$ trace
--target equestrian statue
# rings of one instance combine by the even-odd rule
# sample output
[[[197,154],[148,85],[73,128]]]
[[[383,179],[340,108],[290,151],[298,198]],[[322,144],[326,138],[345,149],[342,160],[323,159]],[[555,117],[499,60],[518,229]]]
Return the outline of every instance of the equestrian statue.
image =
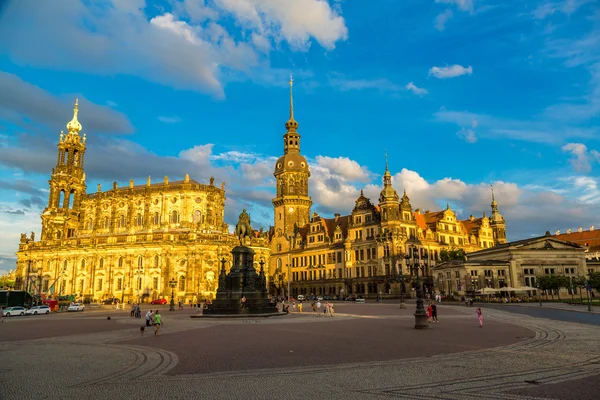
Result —
[[[246,211],[246,209],[243,209],[235,228],[235,236],[240,240],[240,244],[244,246],[244,238],[251,238],[254,236],[254,232],[251,226],[250,215]]]

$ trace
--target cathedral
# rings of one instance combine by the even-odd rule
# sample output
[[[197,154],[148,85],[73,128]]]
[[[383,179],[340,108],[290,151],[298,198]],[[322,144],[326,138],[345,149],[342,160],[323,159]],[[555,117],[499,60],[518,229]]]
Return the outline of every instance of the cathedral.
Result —
[[[448,204],[445,210],[434,211],[414,209],[406,192],[400,197],[392,185],[392,177],[386,162],[382,189],[376,205],[361,192],[351,213],[347,215],[335,214],[333,218],[326,218],[311,210],[312,202],[308,192],[310,173],[307,161],[300,151],[301,138],[294,115],[291,79],[290,82],[290,115],[283,138],[283,154],[275,163],[276,195],[272,202],[274,209],[274,225],[271,231],[270,285],[274,293],[287,294],[288,282],[293,296],[302,295],[344,296],[357,295],[363,296],[396,295],[405,290],[404,282],[411,281],[415,263],[420,265],[420,271],[433,289],[430,267],[443,258],[444,250],[460,249],[467,253],[506,243],[506,225],[492,191],[491,214],[488,218],[485,212],[478,218],[471,216],[465,220],[460,220]]]
[[[61,132],[59,137],[57,162],[49,181],[49,201],[41,216],[42,223],[41,238],[36,241],[34,235],[22,234],[17,255],[17,275],[23,289],[41,297],[72,296],[80,301],[91,302],[114,299],[124,302],[148,302],[155,299],[168,298],[175,292],[175,301],[189,302],[214,297],[217,287],[220,268],[224,264],[227,270],[231,267],[230,251],[239,241],[228,232],[228,225],[224,222],[225,182],[220,187],[214,186],[214,178],[207,184],[195,181],[186,174],[183,180],[170,181],[166,175],[162,182],[152,182],[149,176],[145,183],[137,184],[131,179],[128,186],[120,187],[115,181],[109,190],[103,190],[98,184],[96,193],[87,193],[86,176],[84,169],[87,141],[78,118],[78,105],[76,101],[72,120],[67,125],[67,133]],[[257,263],[269,258],[268,235],[257,233],[249,245],[255,250]]]

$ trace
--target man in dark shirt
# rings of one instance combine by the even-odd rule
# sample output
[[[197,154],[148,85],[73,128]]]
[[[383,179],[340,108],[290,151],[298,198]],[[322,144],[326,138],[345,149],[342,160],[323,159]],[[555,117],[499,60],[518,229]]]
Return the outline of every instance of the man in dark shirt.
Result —
[[[437,307],[435,303],[433,302],[431,303],[432,313],[432,322],[440,322],[438,321],[437,312]]]

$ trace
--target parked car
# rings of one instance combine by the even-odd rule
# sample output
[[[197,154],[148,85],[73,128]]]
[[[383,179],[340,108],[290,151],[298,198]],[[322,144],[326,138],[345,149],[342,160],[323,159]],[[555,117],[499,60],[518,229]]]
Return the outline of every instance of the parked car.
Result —
[[[69,306],[67,311],[84,311],[84,305],[79,303],[73,303],[70,305]]]
[[[167,304],[167,300],[164,298],[159,298],[161,299],[156,299],[151,301],[151,304],[154,305],[162,305]]]
[[[35,306],[30,309],[26,310],[24,314],[28,315],[49,314],[51,310],[49,306],[47,305],[37,305],[39,306]]]
[[[303,301],[305,300],[305,296],[300,294],[300,295],[297,296],[297,298],[299,301]]]
[[[25,315],[26,309],[23,307],[19,306],[15,306],[13,307],[7,307],[7,308],[3,310],[3,316],[9,317],[12,316],[18,315],[22,316]]]

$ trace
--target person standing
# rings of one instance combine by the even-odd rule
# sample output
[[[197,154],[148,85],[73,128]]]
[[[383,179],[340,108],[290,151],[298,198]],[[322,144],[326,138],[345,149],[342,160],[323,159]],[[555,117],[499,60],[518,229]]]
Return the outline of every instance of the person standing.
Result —
[[[150,318],[152,317],[152,311],[150,310],[149,309],[145,316],[146,322],[146,327],[150,327],[151,326],[151,322]]]
[[[161,326],[162,321],[161,320],[161,316],[158,309],[155,313],[154,316],[155,334],[156,335],[158,335],[159,330]]]
[[[317,317],[320,317],[321,315],[321,307],[322,305],[320,301],[317,301],[316,306]]]
[[[479,322],[480,328],[484,327],[483,326],[483,317],[482,313],[481,308],[477,308],[477,310],[476,311]]]
[[[435,323],[439,322],[438,320],[437,311],[437,307],[435,303],[433,301],[431,305],[432,315],[432,322],[436,322]]]

